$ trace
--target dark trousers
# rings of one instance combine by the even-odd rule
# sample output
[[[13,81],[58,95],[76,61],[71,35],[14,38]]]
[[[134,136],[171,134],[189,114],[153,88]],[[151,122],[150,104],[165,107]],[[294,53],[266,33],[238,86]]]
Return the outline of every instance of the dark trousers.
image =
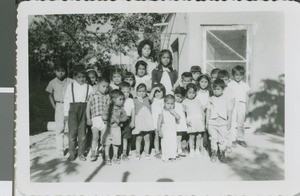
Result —
[[[70,106],[68,120],[69,131],[68,135],[69,141],[69,155],[75,157],[76,142],[78,137],[78,154],[79,156],[84,154],[85,150],[86,142],[86,103],[70,103]]]

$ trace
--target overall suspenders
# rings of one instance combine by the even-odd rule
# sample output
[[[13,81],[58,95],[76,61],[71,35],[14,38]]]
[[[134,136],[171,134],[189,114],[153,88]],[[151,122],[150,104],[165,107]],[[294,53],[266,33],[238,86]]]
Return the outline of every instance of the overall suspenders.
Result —
[[[71,85],[72,97],[73,103],[75,103],[74,90],[74,83],[71,83]],[[88,98],[89,86],[88,84],[87,87],[85,102],[86,102]]]

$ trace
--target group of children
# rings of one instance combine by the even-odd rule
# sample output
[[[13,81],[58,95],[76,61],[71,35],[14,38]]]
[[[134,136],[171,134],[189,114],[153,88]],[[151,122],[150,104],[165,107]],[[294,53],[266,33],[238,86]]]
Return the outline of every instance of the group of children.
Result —
[[[202,73],[200,66],[192,66],[190,72],[184,72],[179,80],[177,71],[172,66],[172,53],[168,50],[161,50],[157,65],[149,56],[153,50],[153,45],[148,41],[142,41],[138,49],[140,57],[132,66],[125,71],[115,67],[111,73],[110,80],[98,75],[96,71],[92,69],[86,71],[84,65],[78,65],[73,68],[74,80],[67,78],[65,69],[60,65],[55,68],[56,78],[51,81],[46,90],[49,94],[50,101],[55,109],[55,117],[57,133],[57,147],[61,154],[64,150],[63,141],[64,124],[68,123],[69,155],[68,160],[73,161],[76,157],[76,145],[78,145],[78,156],[79,160],[85,161],[87,125],[91,127],[92,137],[90,152],[90,161],[96,161],[99,144],[104,147],[104,160],[106,165],[117,164],[128,159],[128,152],[131,148],[131,141],[135,141],[135,159],[139,160],[143,152],[146,159],[151,159],[151,150],[154,145],[155,157],[164,161],[172,161],[187,155],[187,150],[183,144],[188,139],[189,157],[202,156],[206,151],[205,146],[210,148],[212,162],[217,161],[217,154],[220,153],[220,162],[226,162],[225,152],[230,153],[237,144],[246,147],[244,139],[244,123],[247,110],[247,93],[249,89],[248,85],[242,81],[245,71],[244,67],[237,65],[232,70],[233,81],[229,81],[231,75],[225,70],[213,69],[210,76]],[[208,145],[203,143],[205,134],[209,135]],[[111,145],[113,149],[113,155],[111,160],[110,153]],[[121,148],[122,150],[121,156],[118,155]],[[234,133],[237,126],[238,134]]]

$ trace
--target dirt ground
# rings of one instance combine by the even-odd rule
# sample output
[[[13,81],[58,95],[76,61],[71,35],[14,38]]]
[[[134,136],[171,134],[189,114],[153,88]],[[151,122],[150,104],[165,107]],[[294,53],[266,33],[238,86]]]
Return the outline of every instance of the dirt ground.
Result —
[[[264,180],[284,180],[284,137],[267,134],[258,134],[248,131],[246,135],[248,145],[247,149],[242,147],[234,148],[232,154],[228,155],[228,163],[211,163],[209,157],[195,158],[186,157],[174,162],[164,162],[153,157],[150,161],[143,158],[137,162],[134,158],[134,153],[133,151],[129,161],[116,165],[108,166],[103,164],[102,157],[95,162],[89,162],[89,155],[86,162],[82,162],[77,159],[73,162],[68,162],[66,157],[56,155],[54,132],[47,132],[30,137],[31,181],[36,182],[143,182],[202,181],[238,181],[245,180],[249,181],[253,180],[257,181]]]

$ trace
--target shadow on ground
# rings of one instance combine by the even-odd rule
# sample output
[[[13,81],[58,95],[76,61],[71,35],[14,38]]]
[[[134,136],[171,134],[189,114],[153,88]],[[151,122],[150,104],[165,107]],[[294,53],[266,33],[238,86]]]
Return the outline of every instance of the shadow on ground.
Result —
[[[61,179],[61,175],[67,175],[75,173],[79,172],[77,170],[78,163],[72,162],[70,162],[64,159],[53,159],[49,161],[42,163],[40,163],[43,157],[39,156],[31,160],[31,181],[42,182],[59,182],[63,179]]]
[[[264,152],[256,147],[251,150],[255,158],[248,158],[238,155],[228,157],[228,164],[234,172],[244,180],[248,180],[249,181],[253,180],[257,181],[272,180],[284,180],[284,171],[283,167],[284,163],[284,157],[282,152],[275,149]]]

